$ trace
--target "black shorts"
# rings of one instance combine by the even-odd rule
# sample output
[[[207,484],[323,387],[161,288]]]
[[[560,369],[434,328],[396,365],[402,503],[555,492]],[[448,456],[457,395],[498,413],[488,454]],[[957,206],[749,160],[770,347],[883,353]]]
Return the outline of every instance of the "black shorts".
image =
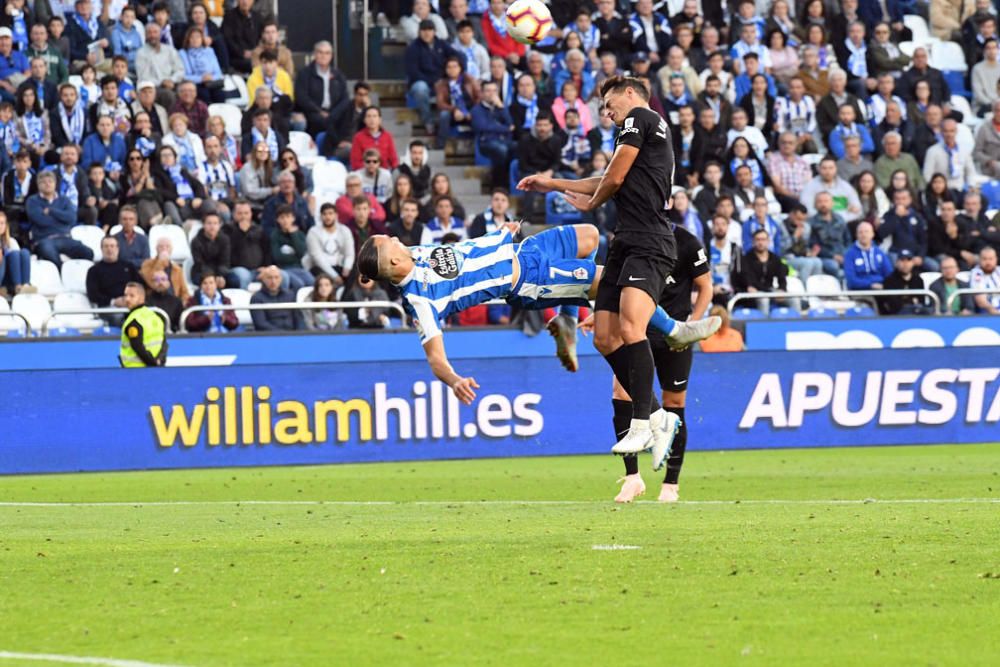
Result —
[[[671,350],[662,335],[650,337],[650,344],[652,349],[657,377],[662,391],[682,392],[687,390],[688,382],[693,361],[693,347],[678,351]]]
[[[649,294],[654,302],[658,302],[668,277],[676,262],[676,243],[673,236],[657,235],[646,235],[641,238],[619,235],[612,241],[603,270],[595,301],[595,311],[619,312],[621,291],[625,287],[635,287]]]

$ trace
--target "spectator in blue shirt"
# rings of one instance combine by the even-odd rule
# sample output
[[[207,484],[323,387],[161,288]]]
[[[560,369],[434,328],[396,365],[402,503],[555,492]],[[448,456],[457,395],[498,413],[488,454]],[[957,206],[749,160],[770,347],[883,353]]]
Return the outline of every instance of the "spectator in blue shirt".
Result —
[[[858,136],[861,141],[861,151],[864,156],[870,158],[876,149],[869,129],[862,123],[856,123],[855,107],[849,103],[839,106],[839,122],[830,133],[829,142],[830,151],[835,155],[838,160],[845,157],[844,139],[849,136]]]
[[[205,45],[205,35],[198,27],[190,27],[184,37],[183,48],[178,52],[184,64],[187,79],[196,83],[199,98],[207,104],[223,102],[225,98],[221,84],[223,76],[217,56],[213,49]],[[212,82],[220,82],[218,85]]]
[[[769,250],[780,256],[783,242],[781,224],[768,214],[768,202],[765,196],[758,196],[754,198],[753,209],[753,216],[743,223],[742,248],[748,248],[752,247],[754,234],[761,229],[767,231],[769,236]],[[702,239],[701,234],[697,238]]]
[[[447,58],[458,56],[464,67],[465,57],[443,40],[436,38],[434,22],[426,18],[420,22],[418,36],[407,48],[405,54],[407,82],[411,104],[417,109],[425,127],[430,134],[436,134],[434,126],[434,114],[431,107],[434,100],[434,85],[443,75]]]
[[[909,250],[913,255],[913,264],[916,272],[939,270],[939,262],[928,254],[928,225],[926,219],[912,207],[912,196],[909,189],[896,190],[893,196],[893,208],[885,214],[879,230],[883,237],[892,237],[891,254],[897,255],[903,250]]]
[[[108,49],[110,45],[106,24],[101,21],[99,17],[94,15],[92,0],[75,0],[75,12],[66,12],[66,34],[70,42],[70,55],[71,65],[85,63],[95,66],[97,62],[97,53],[90,50],[90,45],[95,42],[99,42],[102,49]]]
[[[885,280],[893,271],[892,262],[883,250],[873,243],[874,235],[874,227],[868,221],[862,221],[858,226],[856,232],[857,241],[847,249],[844,259],[844,270],[847,288],[853,290],[882,289]]]
[[[135,8],[129,4],[122,8],[120,19],[111,30],[111,43],[112,55],[126,57],[129,71],[135,75],[135,55],[145,42],[144,30],[136,26]]]
[[[734,84],[735,99],[738,101],[751,91],[753,78],[759,73],[767,79],[767,95],[772,98],[778,98],[778,93],[775,81],[773,76],[761,70],[760,59],[757,53],[753,52],[749,52],[743,57],[744,67],[744,72],[734,78],[733,86]]]
[[[60,253],[75,259],[94,259],[92,250],[70,236],[70,231],[77,221],[77,210],[70,200],[56,192],[56,177],[53,172],[45,171],[37,175],[38,193],[28,198],[26,202],[27,215],[31,225],[32,238],[35,244],[35,252],[40,258],[53,262],[58,269],[62,264]]]
[[[90,165],[96,162],[104,165],[106,170],[113,180],[117,180],[125,162],[127,148],[125,140],[121,135],[114,131],[114,122],[110,116],[104,115],[97,120],[96,127],[96,132],[86,137],[83,143],[83,164]]]
[[[14,102],[15,93],[19,84],[25,80],[30,73],[30,63],[23,52],[13,50],[12,30],[7,27],[0,27],[0,100]],[[12,76],[16,78],[12,81]]]
[[[505,183],[513,149],[513,123],[508,111],[499,100],[497,82],[487,81],[482,84],[481,91],[482,97],[481,102],[472,108],[472,128],[480,153],[489,159],[492,167],[492,182],[495,187],[501,186]]]

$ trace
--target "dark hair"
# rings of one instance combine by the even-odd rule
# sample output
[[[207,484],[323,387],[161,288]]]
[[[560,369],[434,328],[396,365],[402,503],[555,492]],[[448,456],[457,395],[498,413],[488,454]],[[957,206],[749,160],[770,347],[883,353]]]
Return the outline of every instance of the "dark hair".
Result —
[[[128,63],[128,61],[126,57],[122,55],[116,55],[111,59],[112,63],[121,62]]]
[[[637,78],[628,76],[614,76],[608,78],[601,84],[600,95],[603,99],[609,92],[622,93],[628,88],[632,87],[644,101],[648,101],[650,97],[650,92],[649,88],[644,82]]]
[[[290,215],[295,216],[295,211],[293,207],[286,204],[278,207],[276,213],[276,219],[282,217],[286,215]]]
[[[415,147],[422,147],[426,149],[427,147],[426,143],[419,139],[414,139],[409,143],[408,148],[411,149]]]
[[[260,55],[260,62],[278,62],[278,54],[274,50],[268,49],[262,51]]]
[[[441,237],[440,242],[442,244],[448,244],[455,243],[461,240],[460,236],[453,232],[448,232]]]
[[[371,208],[371,204],[369,200],[364,195],[360,195],[351,199],[352,206],[355,207],[363,205]]]
[[[580,116],[579,111],[575,108],[570,108],[566,109],[564,117],[569,115],[572,114],[578,117]]]
[[[782,49],[787,45],[788,39],[786,34],[780,28],[775,28],[770,31],[767,36],[767,43],[769,46],[775,34],[781,35],[782,39]]]
[[[491,196],[497,194],[501,194],[509,198],[510,194],[506,188],[500,187],[494,187],[491,191]]]
[[[745,54],[742,59],[745,61],[750,60],[755,60],[759,61],[759,57],[756,53],[751,51]]]
[[[473,23],[467,19],[463,19],[457,23],[456,28],[456,32],[462,30],[466,28],[473,29]]]
[[[252,116],[253,119],[263,116],[267,116],[271,119],[271,113],[269,109],[258,108],[253,111]]]
[[[371,86],[368,82],[364,81],[359,81],[354,84],[353,90],[356,94],[359,90],[364,90],[371,91]]]
[[[374,237],[369,237],[362,246],[358,254],[357,265],[360,275],[369,280],[377,280],[379,277],[379,263],[378,250],[375,245],[374,241]]]
[[[808,213],[808,209],[800,202],[796,202],[789,207],[789,213]]]
[[[108,85],[113,83],[118,87],[119,83],[118,79],[113,75],[110,74],[103,77],[100,81],[100,86],[102,89]]]
[[[25,108],[24,96],[27,91],[31,91],[34,95],[34,103],[30,111],[39,117],[43,112],[43,108],[39,99],[37,92],[33,86],[27,86],[18,90],[16,93],[14,108],[17,115],[22,117],[29,109]]]
[[[400,203],[400,209],[405,205],[411,204],[419,208],[419,201],[414,198],[410,197],[410,198],[403,199]]]
[[[336,210],[336,208],[334,204],[330,202],[325,202],[320,208],[320,212],[322,213],[326,211],[327,210]]]
[[[756,238],[758,235],[763,234],[769,237],[769,233],[765,228],[761,227],[756,230],[752,235],[753,238]]]
[[[154,2],[150,10],[150,13],[154,14],[159,11],[170,11],[167,2],[161,0],[157,0],[157,2]]]

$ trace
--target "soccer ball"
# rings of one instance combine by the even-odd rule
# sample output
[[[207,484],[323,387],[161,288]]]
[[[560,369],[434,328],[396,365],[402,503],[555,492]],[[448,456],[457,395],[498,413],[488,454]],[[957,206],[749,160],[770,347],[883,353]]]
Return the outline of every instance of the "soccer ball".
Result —
[[[533,45],[545,38],[552,26],[552,18],[549,8],[540,0],[516,0],[508,8],[506,12],[506,23],[509,34],[517,41],[524,44]]]

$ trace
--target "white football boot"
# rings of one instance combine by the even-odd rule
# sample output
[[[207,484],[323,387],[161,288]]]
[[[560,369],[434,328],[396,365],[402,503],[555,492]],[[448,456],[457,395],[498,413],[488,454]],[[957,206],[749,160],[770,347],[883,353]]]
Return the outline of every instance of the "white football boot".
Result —
[[[681,349],[689,346],[694,343],[707,338],[714,334],[721,327],[722,319],[718,316],[711,317],[690,321],[677,321],[674,329],[670,334],[665,336],[667,342],[671,349]]]
[[[650,448],[653,444],[653,430],[651,429],[649,420],[639,420],[633,419],[628,433],[612,447],[612,453],[620,455],[633,454],[637,454]]]
[[[652,459],[652,470],[657,471],[662,469],[668,457],[674,440],[681,424],[681,420],[676,414],[661,409],[650,416],[650,425],[653,432],[653,445],[651,449]]]

